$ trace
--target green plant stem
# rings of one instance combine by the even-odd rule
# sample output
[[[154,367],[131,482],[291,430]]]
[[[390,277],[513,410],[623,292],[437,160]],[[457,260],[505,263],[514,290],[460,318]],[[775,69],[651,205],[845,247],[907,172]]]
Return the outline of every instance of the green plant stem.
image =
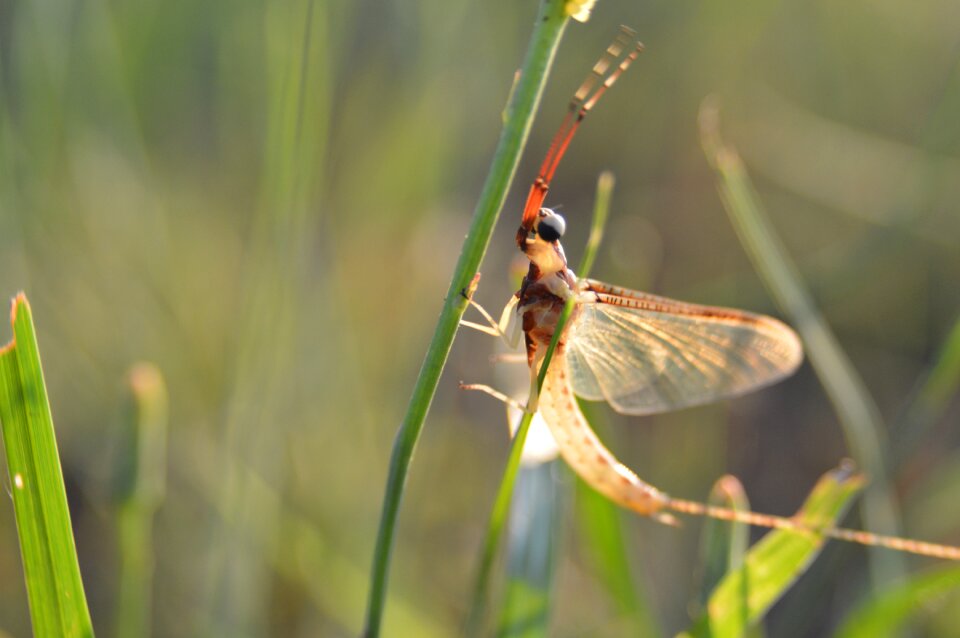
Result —
[[[468,289],[479,268],[529,134],[538,104],[561,37],[567,22],[563,0],[544,2],[536,21],[530,45],[512,99],[491,167],[458,260],[436,329],[420,371],[407,411],[394,442],[371,573],[371,583],[364,636],[370,637],[379,636],[389,572],[389,566],[400,505],[410,462],[466,304],[461,292]]]
[[[151,603],[154,559],[154,547],[152,531],[154,516],[165,497],[168,398],[164,379],[158,368],[152,364],[140,363],[133,367],[128,376],[130,399],[129,413],[122,424],[121,444],[118,448],[115,483],[116,499],[116,520],[120,560],[120,567],[114,635],[120,638],[146,636],[150,634],[152,607]]]
[[[613,173],[609,171],[604,171],[599,176],[590,232],[578,270],[579,277],[586,278],[592,270],[603,235],[609,211],[615,180]]]
[[[490,576],[508,514],[525,441],[533,416],[532,412],[524,412],[513,439],[508,459],[491,512],[474,586],[470,611],[467,619],[465,633],[469,636],[481,635],[488,596]],[[599,178],[597,195],[591,225],[591,233],[579,268],[581,277],[587,277],[595,259],[608,213],[614,182],[612,173],[604,172]],[[571,297],[567,301],[558,321],[550,344],[547,349],[537,377],[537,394],[541,391],[555,348],[576,303],[576,297]]]

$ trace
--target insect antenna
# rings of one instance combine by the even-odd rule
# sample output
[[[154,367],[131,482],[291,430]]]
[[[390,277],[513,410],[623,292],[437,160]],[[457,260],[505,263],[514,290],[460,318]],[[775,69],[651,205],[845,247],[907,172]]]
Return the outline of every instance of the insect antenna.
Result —
[[[550,145],[537,177],[530,190],[523,212],[522,225],[527,228],[532,224],[545,198],[555,171],[580,123],[599,99],[616,81],[638,56],[644,45],[636,39],[637,33],[628,27],[621,26],[619,33],[594,66],[590,74],[575,93],[569,105],[568,111]]]
[[[882,535],[864,531],[841,528],[812,526],[794,519],[749,511],[738,510],[681,499],[669,498],[665,504],[666,508],[679,513],[712,518],[726,521],[743,523],[755,526],[776,529],[786,529],[801,533],[809,533],[868,546],[878,546],[894,550],[946,560],[960,560],[960,547],[926,542],[906,538]]]

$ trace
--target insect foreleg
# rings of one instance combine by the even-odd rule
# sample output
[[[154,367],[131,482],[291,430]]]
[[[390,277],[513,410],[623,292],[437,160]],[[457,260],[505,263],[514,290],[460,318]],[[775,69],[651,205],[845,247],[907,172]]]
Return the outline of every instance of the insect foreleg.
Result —
[[[504,308],[499,322],[495,321],[485,309],[471,298],[467,297],[468,303],[478,311],[486,321],[487,325],[462,319],[459,324],[493,336],[502,338],[509,348],[516,349],[522,334],[515,310],[518,299],[514,294]]]
[[[461,382],[459,385],[460,389],[474,391],[480,391],[523,412],[526,412],[531,414],[535,413],[535,409],[531,409],[524,405],[520,402],[487,385],[481,384],[465,384]]]

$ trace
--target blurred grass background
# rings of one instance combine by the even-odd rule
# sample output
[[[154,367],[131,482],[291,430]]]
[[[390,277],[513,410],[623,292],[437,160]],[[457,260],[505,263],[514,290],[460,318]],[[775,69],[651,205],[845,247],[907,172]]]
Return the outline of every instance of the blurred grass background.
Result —
[[[94,626],[101,635],[111,634],[119,571],[110,481],[122,432],[125,373],[135,361],[153,360],[165,375],[170,397],[167,495],[156,515],[153,620],[156,635],[354,635],[360,628],[389,452],[500,128],[500,116],[537,7],[465,2],[289,2],[4,2],[0,15],[0,295],[26,289],[33,306]],[[928,412],[908,407],[960,313],[960,6],[953,2],[636,2],[601,0],[590,23],[569,28],[518,180],[484,266],[478,300],[495,310],[508,298],[516,212],[572,92],[621,22],[637,28],[648,50],[584,124],[548,198],[568,216],[567,255],[576,263],[585,239],[596,174],[610,168],[619,178],[606,240],[593,273],[603,280],[690,300],[774,312],[727,221],[697,138],[696,112],[705,94],[721,95],[727,138],[740,149],[779,232],[890,426],[894,486],[910,536],[960,543],[960,512],[950,491],[960,489],[960,404],[947,400]],[[476,554],[508,448],[501,405],[457,390],[457,380],[490,382],[492,340],[465,332],[456,343],[415,460],[401,516],[385,627],[390,635],[448,635],[465,614]],[[736,402],[642,420],[611,416],[611,448],[641,476],[676,496],[703,498],[721,473],[740,477],[756,510],[792,514],[819,475],[847,454],[835,415],[807,366],[793,380]],[[769,618],[771,636],[823,635],[867,591],[864,551],[833,544]],[[688,624],[699,522],[677,530],[630,518],[631,560],[662,626],[671,633]],[[556,575],[555,635],[616,635],[626,627],[574,543],[568,543]],[[30,625],[11,507],[0,508],[0,630],[27,636]],[[948,606],[925,626],[944,635],[960,621]]]

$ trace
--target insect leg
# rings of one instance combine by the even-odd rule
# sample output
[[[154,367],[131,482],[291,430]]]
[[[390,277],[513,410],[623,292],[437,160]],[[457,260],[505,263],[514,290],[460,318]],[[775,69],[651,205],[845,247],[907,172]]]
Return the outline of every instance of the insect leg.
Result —
[[[483,384],[465,384],[461,382],[459,385],[460,389],[474,391],[480,391],[523,412],[534,413],[535,409],[531,410],[518,401],[487,385]]]

